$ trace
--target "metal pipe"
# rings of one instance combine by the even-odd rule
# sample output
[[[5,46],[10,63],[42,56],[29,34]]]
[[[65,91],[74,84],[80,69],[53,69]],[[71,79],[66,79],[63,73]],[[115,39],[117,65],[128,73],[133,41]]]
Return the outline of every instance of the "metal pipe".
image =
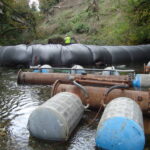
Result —
[[[136,71],[131,69],[129,70],[115,69],[116,70],[105,69],[107,70],[102,69],[90,68],[84,68],[85,71],[110,71],[114,72],[115,71],[127,73],[133,73]],[[58,67],[54,67],[51,69],[56,70],[70,70],[68,71],[75,70],[79,70],[81,69],[76,69],[61,67],[62,68]],[[39,66],[30,66],[31,69],[39,69]]]
[[[127,85],[123,85],[119,84],[121,85],[115,85],[109,88],[108,87],[108,91],[107,89],[105,93],[104,92],[104,97],[102,101],[103,106],[105,107],[106,106],[105,102],[104,102],[110,92],[115,89],[126,89],[130,87]]]
[[[127,85],[115,85],[111,87],[106,91],[105,96],[107,96],[112,90],[117,89],[126,89],[130,87]]]
[[[73,81],[73,84],[82,90],[86,98],[88,98],[88,93],[85,87],[81,85],[75,81]]]
[[[49,85],[53,84],[56,80],[60,80],[63,83],[72,83],[73,79],[74,80],[81,84],[86,85],[98,85],[102,84],[106,85],[127,84],[131,84],[131,82],[130,77],[126,75],[124,76],[116,76],[110,75],[112,76],[106,76],[95,74],[84,74],[86,75],[74,74],[74,75],[62,73],[41,73],[27,72],[23,72],[20,70],[18,74],[18,78],[17,80],[18,84],[40,84],[45,85],[43,84]]]
[[[109,88],[99,87],[85,86],[85,87],[88,92],[89,97],[87,98],[86,99],[81,89],[76,86],[73,85],[63,84],[56,85],[58,86],[53,91],[53,93],[54,95],[60,92],[70,92],[75,94],[79,96],[81,99],[84,105],[88,104],[92,107],[95,108],[99,108],[102,104],[103,106],[103,99],[104,101],[105,99],[104,103],[107,104],[113,99],[119,97],[127,97],[132,99],[136,101],[140,106],[143,112],[144,113],[150,115],[150,95],[149,91],[139,91],[120,89],[115,89],[109,93],[109,95],[104,99],[104,95]]]

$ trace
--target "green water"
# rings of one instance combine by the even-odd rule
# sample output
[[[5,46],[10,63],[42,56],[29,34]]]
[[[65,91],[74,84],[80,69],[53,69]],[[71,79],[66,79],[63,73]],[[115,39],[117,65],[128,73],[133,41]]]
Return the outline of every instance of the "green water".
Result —
[[[99,119],[96,119],[90,127],[87,127],[87,125],[95,116],[96,112],[90,111],[85,112],[83,117],[80,123],[67,142],[62,143],[58,142],[49,142],[38,140],[34,138],[30,137],[30,135],[27,128],[27,124],[28,118],[30,114],[37,106],[41,104],[46,100],[50,98],[50,94],[51,86],[18,86],[16,82],[17,75],[18,69],[0,68],[0,150],[95,150],[95,137],[97,125],[98,125]],[[148,143],[145,150],[148,150],[149,145]],[[146,142],[149,143],[149,141]]]

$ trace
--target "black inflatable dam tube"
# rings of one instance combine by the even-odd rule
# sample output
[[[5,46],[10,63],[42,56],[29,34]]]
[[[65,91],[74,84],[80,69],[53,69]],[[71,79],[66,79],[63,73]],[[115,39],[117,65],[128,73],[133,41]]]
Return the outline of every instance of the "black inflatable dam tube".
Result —
[[[3,66],[12,66],[23,65],[30,66],[28,65],[48,64],[52,66],[70,66],[76,64],[78,64],[84,66],[91,65],[95,65],[96,63],[114,65],[121,65],[125,64],[134,63],[148,62],[150,59],[150,44],[146,45],[128,46],[99,46],[93,45],[75,44],[64,46],[57,44],[48,44],[44,45],[40,44],[33,45],[27,46],[29,45],[20,44],[22,45],[10,46],[4,46],[0,47],[0,65]]]

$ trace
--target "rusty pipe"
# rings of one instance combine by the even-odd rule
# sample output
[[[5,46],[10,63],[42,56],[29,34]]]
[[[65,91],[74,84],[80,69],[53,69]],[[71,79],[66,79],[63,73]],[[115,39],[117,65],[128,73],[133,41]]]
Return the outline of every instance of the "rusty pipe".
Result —
[[[70,83],[70,80],[73,80],[69,74],[68,75],[66,74],[60,73],[62,74],[56,73],[42,73],[26,72],[22,72],[21,69],[18,73],[17,82],[19,84],[34,84],[45,85],[49,85],[53,84],[56,80],[59,80],[63,82],[64,83]]]
[[[88,92],[89,97],[87,98],[86,99],[81,89],[73,85],[62,84],[58,84],[56,88],[53,88],[53,95],[54,95],[60,92],[70,92],[75,94],[79,96],[81,99],[84,105],[90,104],[89,105],[94,108],[98,108],[102,105],[103,101],[104,100],[106,101],[103,103],[107,104],[113,99],[119,97],[128,97],[136,101],[140,106],[143,112],[144,113],[150,115],[150,93],[147,91],[137,91],[131,90],[119,89],[115,89],[109,93],[109,94],[105,99],[104,98],[106,91],[108,91],[108,88],[100,87],[85,86],[85,87]]]
[[[73,79],[74,80],[81,84],[86,85],[98,85],[102,84],[107,85],[115,85],[126,84],[130,84],[131,82],[129,76],[105,76],[94,74],[88,74],[84,75],[74,74],[56,73],[42,73],[26,72],[22,72],[21,69],[18,73],[18,77],[17,80],[18,84],[34,84],[49,85],[53,84],[56,80],[60,80],[61,82],[66,84],[67,83],[72,83]]]
[[[103,94],[106,96],[113,90],[116,89],[126,89],[130,87],[127,85],[115,85],[111,87],[106,91],[107,92]]]
[[[144,129],[146,134],[150,135],[150,118],[149,117],[145,117],[143,118],[144,120]]]
[[[73,81],[73,84],[79,88],[83,90],[81,91],[83,91],[85,96],[88,98],[88,93],[85,87],[75,81]]]

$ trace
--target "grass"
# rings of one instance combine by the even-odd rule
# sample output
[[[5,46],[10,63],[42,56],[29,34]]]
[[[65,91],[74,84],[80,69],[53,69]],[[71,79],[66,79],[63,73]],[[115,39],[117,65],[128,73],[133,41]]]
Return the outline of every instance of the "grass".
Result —
[[[144,13],[141,4],[139,10],[135,10],[135,5],[135,1],[133,6],[132,0],[99,0],[99,11],[97,12],[87,11],[90,1],[87,0],[83,5],[76,7],[63,9],[62,11],[58,11],[54,16],[50,16],[47,23],[46,21],[39,26],[38,25],[39,31],[39,36],[42,42],[51,37],[56,36],[65,36],[65,33],[75,37],[82,43],[90,44],[107,45],[127,45],[147,43],[150,42],[150,23],[146,22],[145,24],[141,24],[141,22],[147,21],[147,16],[148,14],[147,9],[145,4],[144,7]]]

